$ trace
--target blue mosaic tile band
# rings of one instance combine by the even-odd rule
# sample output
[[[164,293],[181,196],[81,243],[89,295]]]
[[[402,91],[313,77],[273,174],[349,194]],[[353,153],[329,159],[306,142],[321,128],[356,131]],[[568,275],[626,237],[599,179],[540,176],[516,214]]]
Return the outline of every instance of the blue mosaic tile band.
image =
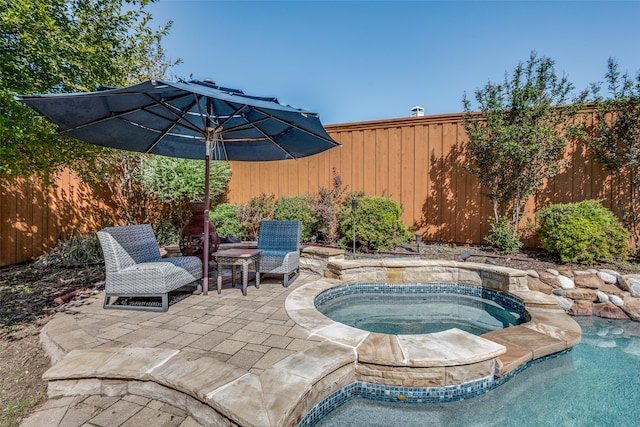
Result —
[[[313,427],[326,415],[354,398],[361,398],[378,401],[396,403],[401,405],[410,404],[448,403],[475,397],[485,393],[505,383],[529,367],[546,360],[568,354],[572,349],[567,349],[562,351],[531,361],[515,369],[502,377],[489,377],[460,385],[444,387],[409,387],[380,385],[363,382],[355,382],[335,392],[314,406],[299,423],[297,427]]]
[[[492,301],[513,312],[517,313],[522,316],[526,316],[524,303],[521,300],[509,294],[475,285],[448,283],[403,283],[399,284],[377,283],[353,283],[332,288],[325,291],[316,296],[314,303],[317,308],[335,299],[360,294],[379,294],[383,295],[396,294],[408,295],[413,294],[456,294],[480,298]],[[528,321],[529,319],[525,317],[522,321]]]

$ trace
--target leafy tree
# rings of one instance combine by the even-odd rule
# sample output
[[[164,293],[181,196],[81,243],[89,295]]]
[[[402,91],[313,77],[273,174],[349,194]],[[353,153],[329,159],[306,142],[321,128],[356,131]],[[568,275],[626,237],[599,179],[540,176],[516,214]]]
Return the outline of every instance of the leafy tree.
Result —
[[[600,95],[601,83],[591,84],[592,93],[595,104],[595,119],[588,133],[588,143],[597,158],[614,177],[618,188],[614,193],[619,196],[630,193],[630,200],[629,205],[620,199],[618,205],[620,210],[619,214],[635,237],[636,243],[640,238],[640,95],[640,70],[633,79],[628,73],[621,74],[616,61],[610,58],[608,62],[608,70],[605,77],[609,93],[606,99]],[[628,192],[623,187],[624,181],[630,183]]]
[[[181,227],[191,215],[188,202],[194,200],[205,200],[205,162],[200,160],[194,160],[152,155],[142,155],[141,160],[139,179],[143,188],[149,193],[154,194],[158,201],[165,204],[165,215],[171,218],[177,227]],[[210,164],[210,200],[214,201],[226,192],[228,182],[231,177],[231,169],[227,162],[213,161]]]
[[[150,155],[142,156],[141,169],[141,179],[144,186],[150,191],[156,194],[159,201],[167,203],[179,203],[194,200],[204,200],[205,194],[205,161]],[[228,163],[223,161],[210,161],[210,198],[214,200],[226,191],[227,185],[231,177],[231,169]]]
[[[505,218],[511,229],[511,241],[507,246],[516,251],[518,246],[515,242],[519,240],[518,227],[527,198],[541,185],[546,178],[555,176],[561,167],[561,160],[573,129],[570,121],[576,114],[580,104],[564,105],[569,101],[573,85],[564,77],[557,77],[552,60],[532,52],[527,62],[518,64],[510,78],[506,74],[503,84],[488,82],[485,87],[475,92],[475,98],[480,108],[480,114],[472,112],[470,100],[464,95],[464,126],[469,138],[466,168],[478,178],[493,206],[493,230],[504,230]]]
[[[0,174],[10,177],[36,176],[50,182],[51,175],[66,166],[74,167],[104,151],[100,148],[57,134],[54,126],[36,113],[13,98],[14,94],[48,93],[95,90],[98,85],[123,86],[150,78],[161,78],[168,67],[176,63],[166,59],[160,43],[171,27],[171,22],[152,30],[150,26],[151,16],[145,9],[151,0],[0,0],[0,142]]]

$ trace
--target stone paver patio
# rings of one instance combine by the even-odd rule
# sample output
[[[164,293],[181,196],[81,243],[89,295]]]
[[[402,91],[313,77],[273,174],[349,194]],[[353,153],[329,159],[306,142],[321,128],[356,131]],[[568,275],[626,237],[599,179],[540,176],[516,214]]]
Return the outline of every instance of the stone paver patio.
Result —
[[[356,360],[368,344],[360,330],[332,327],[327,329],[323,319],[305,316],[309,322],[303,328],[291,318],[284,303],[291,293],[327,286],[322,282],[339,281],[303,271],[288,289],[267,277],[258,290],[250,283],[247,296],[226,282],[221,295],[211,291],[208,296],[191,296],[176,303],[166,313],[122,310],[103,310],[102,304],[103,293],[99,293],[56,315],[42,330],[41,341],[53,364],[44,377],[48,382],[49,401],[24,422],[21,426],[129,426],[144,425],[185,427],[198,425],[295,426],[314,405],[335,391],[357,380]],[[524,335],[508,329],[503,333],[496,332],[493,341],[505,349],[499,363],[504,373],[529,360],[576,345],[580,338],[579,327],[560,310],[548,308],[551,302],[536,300],[536,294],[524,289],[519,292],[533,318]],[[293,298],[288,307],[306,314],[306,302]],[[435,270],[431,264],[417,263],[418,268],[442,274],[442,266]],[[398,265],[391,263],[392,273],[385,273],[387,282],[399,275]],[[351,263],[338,261],[334,264],[344,272],[350,271]],[[459,263],[448,263],[447,271],[457,271]],[[383,358],[395,351],[391,349],[382,353]],[[481,274],[492,279],[493,271]],[[358,269],[356,276],[363,276],[362,266]]]

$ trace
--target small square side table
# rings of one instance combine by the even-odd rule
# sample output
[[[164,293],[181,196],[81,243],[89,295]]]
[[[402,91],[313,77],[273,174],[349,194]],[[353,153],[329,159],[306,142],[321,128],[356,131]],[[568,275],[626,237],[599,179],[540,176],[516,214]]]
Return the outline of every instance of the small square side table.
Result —
[[[247,296],[247,286],[249,265],[253,264],[256,271],[256,288],[259,288],[260,280],[260,275],[257,270],[259,258],[262,250],[256,249],[229,249],[216,252],[211,255],[215,257],[217,268],[217,290],[219,295],[221,293],[222,283],[222,270],[225,265],[232,266],[232,285],[235,286],[235,272],[236,266],[242,266],[242,291],[243,295]]]

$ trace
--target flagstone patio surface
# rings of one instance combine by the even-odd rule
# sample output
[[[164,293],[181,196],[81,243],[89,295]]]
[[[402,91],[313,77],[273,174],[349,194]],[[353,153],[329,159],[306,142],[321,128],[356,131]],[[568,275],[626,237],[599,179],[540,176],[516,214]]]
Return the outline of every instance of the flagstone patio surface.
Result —
[[[102,309],[102,292],[76,303],[52,318],[41,331],[41,344],[51,358],[52,366],[43,376],[48,382],[49,401],[23,422],[21,426],[194,426],[198,425],[295,426],[316,403],[357,379],[357,360],[375,365],[394,365],[396,352],[414,348],[414,341],[391,343],[384,349],[378,343],[390,341],[341,324],[327,325],[327,318],[309,307],[314,295],[334,281],[305,271],[287,288],[267,277],[258,290],[250,283],[247,296],[226,282],[221,294],[192,295],[170,306],[168,312]],[[467,343],[478,341],[483,354],[501,358],[490,367],[503,374],[532,359],[571,347],[580,340],[579,326],[549,301],[544,301],[548,308],[531,307],[532,323],[486,335],[486,339],[462,340]],[[440,344],[434,343],[432,353],[414,351],[407,363],[422,368],[441,364]],[[478,354],[471,354],[466,347],[462,354],[466,363],[477,361]],[[525,290],[518,295],[525,301],[535,299]],[[459,334],[449,333],[457,339]]]

